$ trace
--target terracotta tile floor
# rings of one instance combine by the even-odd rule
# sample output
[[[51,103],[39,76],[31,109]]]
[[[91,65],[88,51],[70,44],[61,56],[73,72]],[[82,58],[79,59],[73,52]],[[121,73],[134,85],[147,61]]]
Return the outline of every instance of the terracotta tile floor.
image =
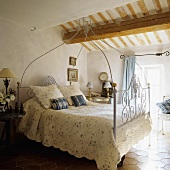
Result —
[[[33,142],[35,141],[29,141],[25,142],[14,148],[12,153],[6,154],[1,147],[0,154],[0,169],[3,170],[97,170],[96,166],[95,161],[91,161],[84,158],[80,159],[74,157],[65,152],[60,151],[51,147],[49,148],[43,146],[39,143]],[[148,137],[138,143],[137,145],[133,146],[127,154],[123,166],[118,168],[118,170],[170,170],[170,133],[165,134],[164,136],[160,134],[157,139],[156,133],[151,132],[151,145],[152,146],[148,147]]]

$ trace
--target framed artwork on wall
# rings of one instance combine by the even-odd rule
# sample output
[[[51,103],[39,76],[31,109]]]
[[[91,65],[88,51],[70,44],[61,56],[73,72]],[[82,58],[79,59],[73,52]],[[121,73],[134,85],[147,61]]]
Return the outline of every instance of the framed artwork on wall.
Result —
[[[76,69],[68,68],[68,81],[72,81],[77,82],[78,80],[78,69]]]
[[[69,60],[69,65],[76,66],[76,59],[78,59],[74,57],[70,57]]]

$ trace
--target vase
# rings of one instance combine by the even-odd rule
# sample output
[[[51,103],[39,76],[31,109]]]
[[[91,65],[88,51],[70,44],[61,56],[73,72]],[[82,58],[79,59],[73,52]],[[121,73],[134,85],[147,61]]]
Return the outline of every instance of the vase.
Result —
[[[1,104],[0,102],[0,113],[1,113],[5,112],[5,104]]]

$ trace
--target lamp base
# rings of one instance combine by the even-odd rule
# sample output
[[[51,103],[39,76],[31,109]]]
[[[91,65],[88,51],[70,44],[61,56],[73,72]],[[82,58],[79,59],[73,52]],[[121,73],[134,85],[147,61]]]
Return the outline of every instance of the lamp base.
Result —
[[[4,81],[4,83],[6,91],[6,96],[8,93],[8,88],[10,80],[6,78],[2,81]]]
[[[88,97],[87,95],[86,99],[87,97],[87,100],[92,101],[92,97],[91,92],[89,87]]]
[[[93,101],[93,98],[90,96],[86,96],[86,99],[90,101]]]
[[[0,113],[4,113],[5,111],[5,105],[4,104],[0,104]]]

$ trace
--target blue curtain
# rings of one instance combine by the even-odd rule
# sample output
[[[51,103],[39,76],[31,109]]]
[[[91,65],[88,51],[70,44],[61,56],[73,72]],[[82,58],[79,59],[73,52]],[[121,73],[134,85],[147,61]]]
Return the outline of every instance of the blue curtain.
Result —
[[[124,68],[123,81],[122,90],[127,90],[130,84],[131,79],[132,77],[135,73],[135,65],[136,57],[134,56],[128,56],[130,57],[125,57],[124,64]]]

